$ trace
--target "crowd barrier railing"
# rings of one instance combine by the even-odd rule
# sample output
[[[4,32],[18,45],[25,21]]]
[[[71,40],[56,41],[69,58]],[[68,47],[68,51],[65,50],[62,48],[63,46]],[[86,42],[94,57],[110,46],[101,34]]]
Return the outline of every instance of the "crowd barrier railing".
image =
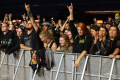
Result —
[[[41,69],[39,73],[40,74],[36,74],[36,70],[34,74],[33,73],[31,68],[29,65],[31,59],[31,55],[29,50],[24,50],[22,49],[17,52],[13,53],[15,54],[7,55],[4,53],[5,52],[1,50],[0,53],[0,80],[120,80],[120,61],[115,59],[116,58],[110,59],[106,56],[92,55],[86,55],[80,62],[80,66],[76,68],[74,66],[75,61],[78,57],[81,54],[73,53],[69,53],[55,52],[54,56],[55,64],[55,65],[50,71],[45,68],[41,68]]]

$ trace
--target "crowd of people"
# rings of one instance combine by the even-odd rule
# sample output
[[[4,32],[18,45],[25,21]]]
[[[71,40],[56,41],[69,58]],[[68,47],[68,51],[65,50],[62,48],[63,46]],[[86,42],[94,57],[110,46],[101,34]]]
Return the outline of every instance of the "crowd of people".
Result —
[[[119,59],[120,58],[119,51],[120,53],[120,48],[119,25],[116,25],[115,22],[112,21],[112,18],[109,18],[108,21],[104,21],[103,23],[97,23],[97,21],[98,20],[94,19],[94,24],[90,25],[85,25],[85,23],[81,22],[74,23],[73,9],[73,6],[71,2],[71,5],[67,7],[70,14],[64,22],[62,20],[58,20],[58,22],[56,22],[52,19],[51,18],[51,22],[47,22],[45,18],[44,17],[42,21],[40,18],[40,15],[37,15],[37,20],[35,20],[30,9],[30,5],[28,4],[27,6],[25,3],[25,8],[27,12],[27,17],[24,13],[24,15],[22,15],[23,20],[12,20],[12,14],[6,14],[3,21],[0,22],[1,31],[0,34],[0,48],[5,50],[6,55],[7,54],[10,54],[17,50],[22,49],[36,50],[43,49],[59,52],[72,53],[80,53],[80,55],[76,61],[74,66],[76,67],[79,66],[80,61],[86,54],[101,55],[105,56],[109,56],[109,58],[115,58]]]

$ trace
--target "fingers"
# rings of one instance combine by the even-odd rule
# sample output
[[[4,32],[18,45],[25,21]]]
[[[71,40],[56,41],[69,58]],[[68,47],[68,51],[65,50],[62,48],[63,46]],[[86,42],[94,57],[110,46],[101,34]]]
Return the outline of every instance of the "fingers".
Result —
[[[69,6],[67,5],[68,10],[69,8]]]
[[[71,7],[73,7],[73,4],[71,2]]]
[[[26,2],[25,5],[26,7]]]
[[[78,67],[80,65],[75,63],[74,66],[74,67]]]

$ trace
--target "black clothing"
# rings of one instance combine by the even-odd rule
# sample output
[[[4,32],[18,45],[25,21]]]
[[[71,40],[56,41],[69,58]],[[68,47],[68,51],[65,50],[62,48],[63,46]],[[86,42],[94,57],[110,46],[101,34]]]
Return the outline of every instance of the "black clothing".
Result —
[[[7,45],[10,45],[12,41],[15,37],[14,33],[12,31],[8,31],[4,36],[3,32],[1,32],[0,37],[0,42],[1,48],[5,49],[9,46]]]
[[[52,41],[49,47],[51,50],[52,44],[53,46],[54,41]]]
[[[70,20],[69,25],[70,26],[73,39],[75,39],[75,38],[78,34],[77,29],[74,24],[74,21],[72,20]]]
[[[82,53],[83,50],[84,52],[84,50],[88,52],[89,54],[89,49],[91,46],[92,39],[90,35],[86,35],[84,34],[80,36],[78,35],[77,28],[75,28],[74,23],[74,21],[70,21],[69,26],[70,26],[72,35],[74,40],[73,43],[73,53]]]
[[[107,56],[113,53],[116,48],[120,48],[120,41],[119,40],[115,40],[113,41],[109,39],[107,39],[103,42],[104,41],[100,41],[98,40],[96,44],[93,43],[89,51],[90,54],[101,55]]]
[[[83,50],[84,52],[84,50],[88,52],[89,54],[89,49],[91,46],[91,44],[92,40],[90,35],[85,36],[87,35],[80,35],[82,36],[78,36],[74,39],[73,44],[73,53],[82,53]]]
[[[14,52],[15,51],[20,49],[20,39],[17,35],[12,42],[6,49],[5,53],[8,53],[9,54]]]
[[[35,30],[34,28],[33,31],[29,34],[28,35],[26,30],[22,35],[20,40],[20,44],[24,44],[25,46],[33,48],[33,50],[43,49],[41,48],[43,48],[43,44],[40,39],[39,36],[39,31],[40,33],[39,29],[37,33]]]

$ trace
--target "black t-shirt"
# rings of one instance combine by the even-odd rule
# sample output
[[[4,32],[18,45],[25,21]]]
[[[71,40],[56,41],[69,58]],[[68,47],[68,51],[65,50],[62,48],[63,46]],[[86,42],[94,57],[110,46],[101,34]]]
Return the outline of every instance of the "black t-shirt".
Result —
[[[26,33],[28,32],[23,33],[25,34],[21,36],[21,39],[20,44],[23,44],[28,47],[32,47],[32,41],[31,43],[32,38],[32,34],[34,34],[34,31],[33,31],[29,34]]]
[[[15,37],[14,33],[12,31],[8,31],[4,36],[3,31],[0,35],[0,42],[1,48],[6,49],[4,48],[8,48],[6,47],[10,45],[12,41]]]
[[[22,35],[20,40],[20,44],[24,44],[25,46],[33,48],[33,50],[43,49],[41,48],[43,48],[43,44],[39,38],[39,30],[37,33],[34,28],[33,31],[29,34],[28,35],[26,30]]]
[[[76,36],[75,40],[74,38],[73,47],[73,53],[82,53],[83,50],[84,52],[84,50],[88,52],[89,54],[89,50],[91,46],[92,40],[91,36],[89,35],[82,35],[80,36]]]

